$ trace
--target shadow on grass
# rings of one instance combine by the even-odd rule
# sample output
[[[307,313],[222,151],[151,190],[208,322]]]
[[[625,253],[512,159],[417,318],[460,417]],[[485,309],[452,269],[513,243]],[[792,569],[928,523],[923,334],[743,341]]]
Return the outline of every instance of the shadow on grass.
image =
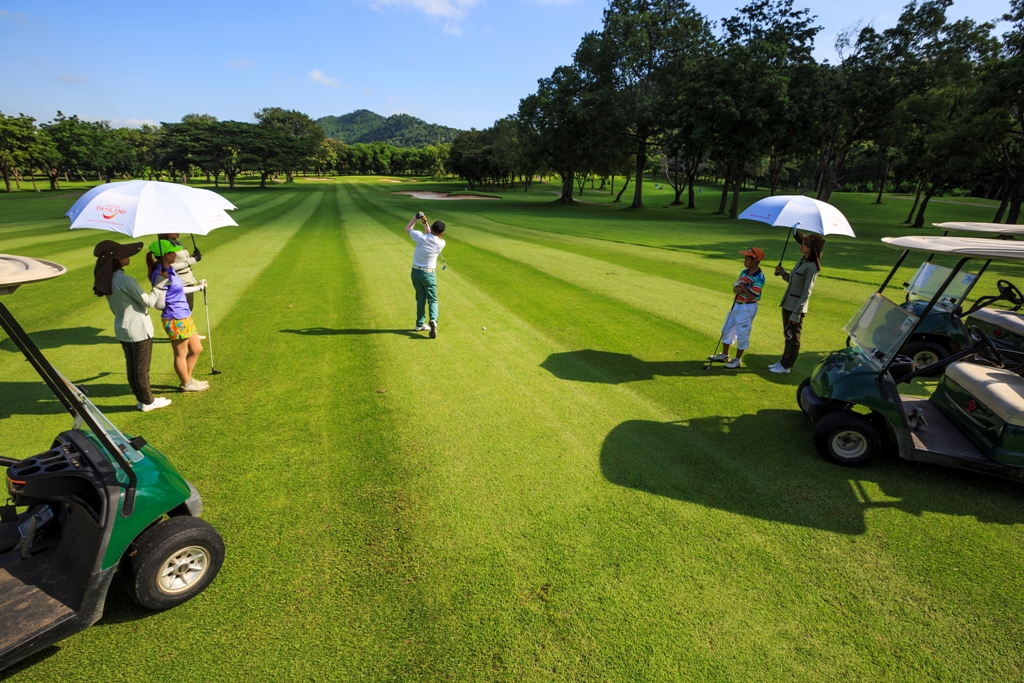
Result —
[[[0,403],[0,420],[16,414],[29,415],[47,415],[65,413],[65,408],[41,380],[37,382],[0,382],[0,395],[3,399]],[[90,399],[130,396],[132,391],[125,381],[123,384],[86,384],[84,386]],[[132,411],[137,409],[133,406],[107,406],[100,409],[105,413],[115,413]],[[78,386],[85,383],[80,381]]]
[[[52,645],[16,663],[0,672],[0,681],[5,681],[31,668],[35,665],[46,660],[55,655],[62,649],[56,645]]]
[[[67,346],[80,346],[118,343],[112,335],[102,336],[107,330],[91,327],[77,327],[75,328],[57,329],[34,332],[30,335],[38,348],[43,349],[52,349]],[[21,353],[11,338],[6,338],[0,344],[0,349],[14,353]]]
[[[652,380],[656,377],[706,377],[722,373],[734,374],[751,372],[777,383],[797,385],[824,356],[820,353],[802,353],[798,364],[791,373],[778,375],[768,372],[767,367],[778,360],[778,356],[747,354],[743,358],[744,368],[727,370],[721,362],[708,365],[707,360],[666,361],[643,361],[631,355],[590,349],[552,354],[540,365],[559,379],[582,382],[613,384]]]
[[[606,438],[599,458],[603,475],[614,484],[743,516],[848,535],[860,535],[867,531],[867,511],[879,508],[894,508],[920,517],[924,512],[974,517],[983,522],[1009,525],[1024,523],[1024,506],[1020,505],[1022,486],[990,477],[884,457],[863,468],[843,468],[823,461],[813,449],[811,423],[797,410],[764,410],[735,418],[709,417],[676,424],[637,420],[620,423]]]
[[[403,336],[413,339],[424,339],[428,338],[425,332],[421,333],[403,329],[360,329],[307,328],[303,329],[295,330],[290,329],[280,330],[281,333],[295,334],[309,336],[352,336],[382,334],[391,334]]]

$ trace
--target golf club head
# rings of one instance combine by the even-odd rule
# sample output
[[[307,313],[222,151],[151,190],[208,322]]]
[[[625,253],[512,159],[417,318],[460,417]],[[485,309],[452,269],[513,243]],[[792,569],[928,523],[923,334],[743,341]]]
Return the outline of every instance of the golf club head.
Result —
[[[216,369],[212,369],[210,374],[214,375],[218,375],[223,373],[221,371]]]

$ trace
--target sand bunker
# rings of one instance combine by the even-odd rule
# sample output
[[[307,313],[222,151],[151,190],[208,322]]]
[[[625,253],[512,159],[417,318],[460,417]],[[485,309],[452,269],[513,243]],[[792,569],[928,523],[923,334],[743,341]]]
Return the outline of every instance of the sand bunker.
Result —
[[[392,194],[401,194],[408,195],[417,199],[432,200],[496,200],[501,198],[488,196],[460,195],[453,196],[446,193],[423,191],[406,191],[404,192],[395,192]]]
[[[380,182],[389,183],[401,183],[405,182],[405,181],[393,179],[380,179]]]

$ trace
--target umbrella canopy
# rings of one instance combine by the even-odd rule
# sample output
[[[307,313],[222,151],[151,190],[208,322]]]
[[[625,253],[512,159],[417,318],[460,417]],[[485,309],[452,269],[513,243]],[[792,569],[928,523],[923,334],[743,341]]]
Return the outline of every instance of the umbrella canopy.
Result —
[[[214,192],[171,183],[139,180],[101,185],[82,195],[65,215],[72,219],[70,229],[89,228],[117,232],[133,237],[166,233],[187,233],[205,235],[215,228],[238,225],[224,211],[237,208],[230,202]]]
[[[739,215],[740,219],[754,220],[772,225],[794,228],[799,227],[802,231],[817,233],[823,235],[838,234],[852,237],[856,236],[846,217],[835,207],[827,203],[799,195],[784,195],[765,198],[756,202]]]

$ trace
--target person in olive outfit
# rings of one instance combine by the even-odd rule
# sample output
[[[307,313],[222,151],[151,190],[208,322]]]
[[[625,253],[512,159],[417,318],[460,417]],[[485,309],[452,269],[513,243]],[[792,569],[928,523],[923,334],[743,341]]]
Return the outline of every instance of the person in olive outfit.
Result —
[[[790,272],[780,265],[775,268],[775,275],[782,277],[788,284],[781,303],[785,342],[784,351],[782,359],[768,368],[772,372],[778,374],[788,374],[795,363],[799,354],[803,321],[808,309],[808,303],[818,274],[821,268],[821,257],[825,241],[823,236],[815,233],[803,234],[797,231],[794,238],[800,245],[802,257]]]

